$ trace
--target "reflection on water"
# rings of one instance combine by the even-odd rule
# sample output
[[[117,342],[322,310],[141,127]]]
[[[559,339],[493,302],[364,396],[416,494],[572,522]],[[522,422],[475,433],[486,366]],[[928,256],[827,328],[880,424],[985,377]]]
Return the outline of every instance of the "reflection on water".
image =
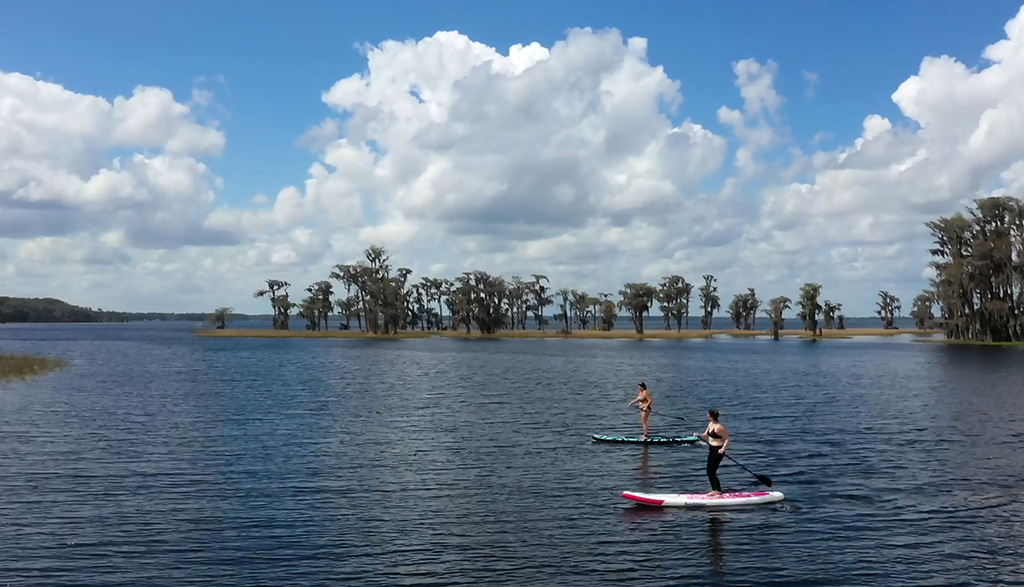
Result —
[[[642,451],[639,469],[638,470],[642,486],[646,491],[650,486],[650,449],[649,445],[644,445]]]
[[[707,523],[709,563],[716,579],[723,580],[725,576],[725,553],[722,541],[722,531],[725,521],[720,514],[711,512],[708,517]]]

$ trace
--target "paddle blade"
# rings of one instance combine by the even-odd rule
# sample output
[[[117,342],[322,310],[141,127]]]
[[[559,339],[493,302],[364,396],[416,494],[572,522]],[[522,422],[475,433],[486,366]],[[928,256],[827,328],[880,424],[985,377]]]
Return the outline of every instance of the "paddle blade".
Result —
[[[757,474],[755,476],[759,482],[768,487],[772,487],[772,481],[770,477],[763,475]]]

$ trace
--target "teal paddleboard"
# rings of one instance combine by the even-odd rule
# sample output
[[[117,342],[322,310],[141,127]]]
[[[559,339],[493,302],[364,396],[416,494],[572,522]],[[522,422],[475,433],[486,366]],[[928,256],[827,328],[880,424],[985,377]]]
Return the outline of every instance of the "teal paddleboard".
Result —
[[[691,444],[699,442],[699,438],[695,436],[652,436],[646,439],[639,437],[634,437],[615,435],[596,434],[592,435],[592,440],[603,442],[630,443],[657,444],[673,444],[684,443]]]

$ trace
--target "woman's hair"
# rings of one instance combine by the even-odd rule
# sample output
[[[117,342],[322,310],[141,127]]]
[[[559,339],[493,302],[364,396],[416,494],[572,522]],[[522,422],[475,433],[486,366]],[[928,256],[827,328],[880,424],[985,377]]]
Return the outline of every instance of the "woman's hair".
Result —
[[[719,414],[718,410],[714,409],[709,409],[708,412],[709,416],[715,421],[717,422],[719,418]]]
[[[645,382],[641,382],[638,384],[640,388],[646,390],[647,388]]]

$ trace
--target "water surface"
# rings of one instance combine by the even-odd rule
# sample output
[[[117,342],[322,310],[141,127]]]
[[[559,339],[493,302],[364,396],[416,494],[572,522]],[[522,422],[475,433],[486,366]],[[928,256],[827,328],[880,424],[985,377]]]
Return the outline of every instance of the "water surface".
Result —
[[[1024,352],[1013,349],[955,347],[876,337],[815,342],[797,340],[397,340],[207,339],[191,337],[188,324],[141,323],[122,325],[6,325],[0,328],[0,350],[66,356],[71,369],[0,390],[0,585],[508,584],[651,585],[673,584],[812,585],[1022,584],[1024,565]],[[686,422],[653,415],[654,433],[679,434],[703,430],[706,408],[716,407],[733,433],[733,456],[756,472],[769,475],[788,498],[781,503],[721,512],[644,508],[620,498],[621,490],[706,491],[705,447],[592,444],[590,433],[639,433],[638,412],[627,407],[639,379],[648,382],[661,412],[686,418]],[[754,489],[754,478],[726,459],[719,474],[728,490]]]

